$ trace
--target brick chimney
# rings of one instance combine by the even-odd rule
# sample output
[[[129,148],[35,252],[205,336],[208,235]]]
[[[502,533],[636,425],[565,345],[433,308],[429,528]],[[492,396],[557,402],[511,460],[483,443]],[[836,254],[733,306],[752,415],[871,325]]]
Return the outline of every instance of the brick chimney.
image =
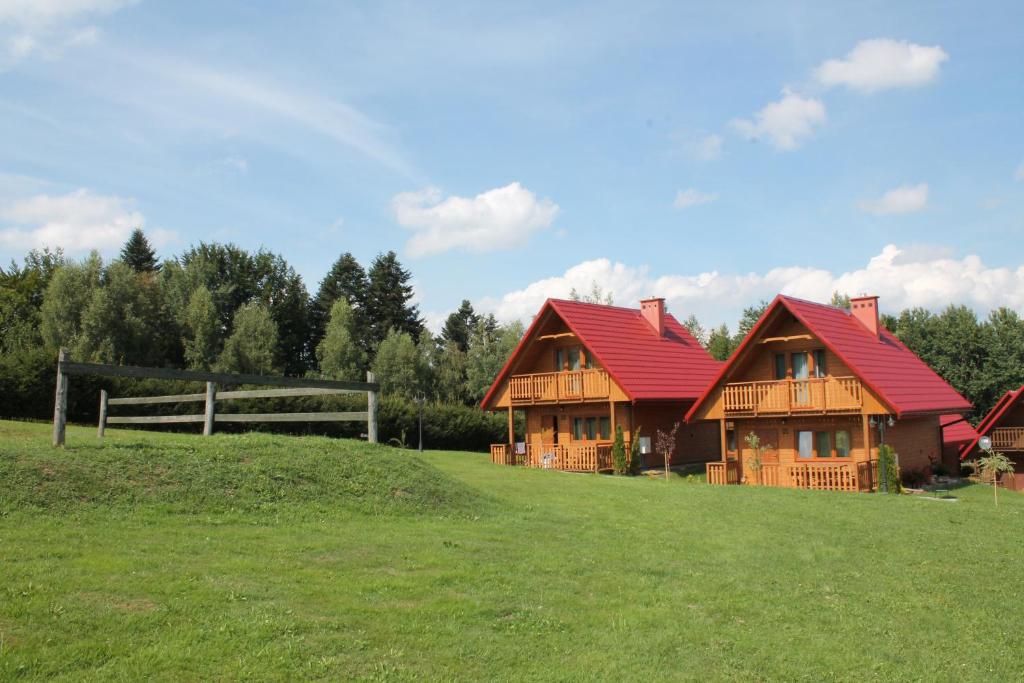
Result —
[[[641,300],[640,304],[642,316],[652,327],[657,333],[659,337],[664,336],[664,325],[665,303],[664,298],[650,298]]]
[[[860,323],[866,327],[871,334],[878,336],[879,330],[878,296],[859,296],[850,299],[850,309],[852,314]]]

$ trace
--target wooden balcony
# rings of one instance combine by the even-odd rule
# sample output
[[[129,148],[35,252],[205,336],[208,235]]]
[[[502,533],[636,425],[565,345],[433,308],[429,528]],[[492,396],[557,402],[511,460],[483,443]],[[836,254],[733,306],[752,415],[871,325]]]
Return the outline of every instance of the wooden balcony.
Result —
[[[611,392],[611,381],[607,372],[601,369],[589,369],[576,371],[513,375],[510,380],[511,401],[515,406],[569,402],[578,402],[608,400]]]
[[[826,414],[859,413],[863,404],[863,394],[861,382],[856,377],[826,377],[801,380],[785,380],[725,384],[723,390],[725,415],[732,416],[784,416],[804,414]]]
[[[989,434],[992,441],[992,449],[996,451],[1024,451],[1024,427],[1005,427],[993,429]]]
[[[497,464],[583,472],[595,472],[613,470],[613,465],[610,442],[590,442],[586,443],[561,444],[538,446],[524,444],[522,452],[507,444],[491,444],[491,461]]]
[[[775,463],[765,463],[758,475],[748,470],[745,479],[739,462],[733,460],[726,462],[719,461],[707,463],[707,483],[720,485],[741,484],[809,489],[814,490],[847,491],[852,492],[873,490],[875,462],[813,462],[782,465]]]

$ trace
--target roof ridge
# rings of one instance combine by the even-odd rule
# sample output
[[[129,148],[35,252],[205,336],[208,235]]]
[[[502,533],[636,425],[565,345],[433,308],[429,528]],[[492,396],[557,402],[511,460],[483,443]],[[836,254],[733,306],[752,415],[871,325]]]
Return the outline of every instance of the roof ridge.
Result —
[[[577,305],[597,307],[608,308],[632,312],[637,314],[641,314],[641,310],[638,308],[633,308],[611,304],[605,304],[590,302],[572,300],[572,299],[550,298],[547,300],[553,303]]]
[[[832,310],[846,314],[847,316],[852,317],[850,310],[846,308],[802,298],[789,295],[780,294],[779,296],[783,299],[816,306]]]

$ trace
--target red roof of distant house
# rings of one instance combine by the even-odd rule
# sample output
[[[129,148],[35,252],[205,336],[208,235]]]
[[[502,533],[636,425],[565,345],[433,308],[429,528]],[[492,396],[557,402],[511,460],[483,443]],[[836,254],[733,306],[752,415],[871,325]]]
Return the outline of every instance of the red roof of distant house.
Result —
[[[665,334],[660,337],[637,309],[554,299],[548,299],[497,377],[481,404],[485,408],[510,372],[516,360],[532,338],[536,327],[549,309],[559,316],[587,349],[591,351],[601,365],[632,400],[694,400],[700,395],[721,366],[670,313],[664,319]]]
[[[700,399],[696,402],[687,415],[689,420],[739,358],[743,357],[767,319],[780,307],[784,307],[827,347],[839,356],[859,378],[866,385],[900,417],[911,415],[960,412],[971,410],[971,404],[887,330],[880,326],[878,336],[874,335],[845,309],[780,295],[773,301]]]
[[[978,437],[977,433],[973,426],[960,414],[946,414],[939,416],[939,421],[942,432],[944,446],[955,446],[958,450]]]
[[[1018,389],[1007,391],[979,423],[975,431],[974,437],[965,448],[961,449],[960,456],[962,460],[977,447],[980,437],[986,435],[990,430],[1000,419],[1024,394],[1024,385]]]

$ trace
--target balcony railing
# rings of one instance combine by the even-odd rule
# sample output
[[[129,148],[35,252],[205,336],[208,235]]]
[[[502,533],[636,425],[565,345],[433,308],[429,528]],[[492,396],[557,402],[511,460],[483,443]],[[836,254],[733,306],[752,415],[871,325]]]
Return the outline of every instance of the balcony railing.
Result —
[[[612,452],[612,444],[607,442],[590,443],[557,444],[536,446],[532,444],[522,444],[521,450],[507,444],[491,444],[491,461],[498,464],[576,471],[590,471],[595,472],[613,469]],[[628,455],[628,442],[625,449]]]
[[[511,401],[515,405],[525,405],[543,403],[574,402],[593,400],[606,400],[610,397],[611,381],[606,371],[598,369],[576,371],[513,375],[510,380]]]
[[[748,467],[745,477],[739,462],[732,460],[727,462],[718,461],[707,463],[707,483],[712,484],[737,484],[742,483],[769,486],[838,491],[869,491],[873,489],[875,461],[867,462],[843,462],[829,463],[817,462],[783,465],[765,462],[759,474]]]
[[[992,442],[992,450],[1020,451],[1024,450],[1024,427],[1007,427],[993,429],[990,434]]]
[[[787,379],[783,380],[725,384],[723,391],[725,413],[731,415],[771,415],[814,414],[859,412],[863,404],[862,384],[856,377],[825,377],[800,380]]]

